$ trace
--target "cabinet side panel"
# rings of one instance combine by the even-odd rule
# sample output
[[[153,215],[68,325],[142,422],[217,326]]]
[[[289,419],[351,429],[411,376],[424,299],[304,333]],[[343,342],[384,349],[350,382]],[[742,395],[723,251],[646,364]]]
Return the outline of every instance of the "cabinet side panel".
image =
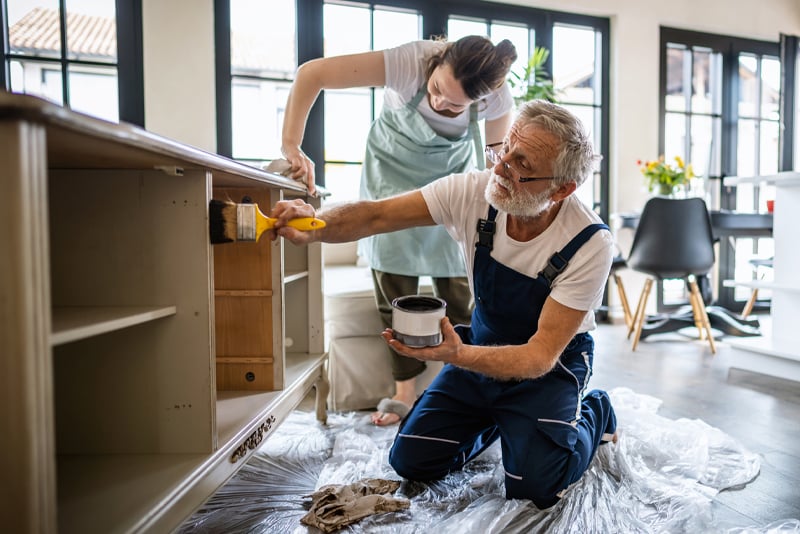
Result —
[[[210,452],[214,447],[215,392],[213,386],[211,283],[211,247],[208,235],[208,174],[204,171],[188,171],[182,176],[173,176],[157,171],[98,170],[79,169],[50,172],[50,208],[52,243],[53,301],[56,306],[139,306],[176,305],[177,314],[138,327],[128,328],[59,347],[55,350],[58,436],[59,453],[167,453]],[[113,429],[105,435],[98,430]]]
[[[50,325],[47,220],[46,145],[44,129],[26,123],[0,122],[0,192],[0,220],[3,230],[0,234],[0,346],[0,390],[3,396],[0,405],[0,430],[3,446],[0,462],[4,489],[0,503],[0,525],[9,532],[55,532],[56,526],[55,446],[53,429],[52,360],[49,343]]]

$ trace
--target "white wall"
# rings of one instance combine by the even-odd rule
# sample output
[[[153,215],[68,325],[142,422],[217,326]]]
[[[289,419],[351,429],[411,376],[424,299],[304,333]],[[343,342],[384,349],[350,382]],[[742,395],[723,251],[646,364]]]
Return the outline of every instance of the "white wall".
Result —
[[[143,25],[145,120],[145,129],[211,152],[216,152],[215,76],[213,0],[143,0]]]

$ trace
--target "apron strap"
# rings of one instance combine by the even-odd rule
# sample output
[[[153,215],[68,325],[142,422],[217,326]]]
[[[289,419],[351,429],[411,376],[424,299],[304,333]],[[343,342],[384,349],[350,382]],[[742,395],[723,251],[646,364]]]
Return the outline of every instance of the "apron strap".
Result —
[[[587,226],[578,234],[564,247],[559,251],[553,254],[548,261],[548,263],[538,275],[544,278],[550,287],[554,280],[567,266],[570,260],[581,246],[585,243],[598,231],[602,229],[609,230],[609,228],[606,224],[598,223]]]
[[[427,93],[426,86],[423,84],[418,90],[416,94],[408,104],[409,107],[416,110],[417,107],[421,101],[423,97]]]
[[[480,170],[484,170],[486,165],[485,164],[484,148],[481,136],[480,129],[478,122],[478,107],[477,109],[478,102],[473,102],[470,107],[470,117],[469,130],[472,136],[476,158],[476,167]]]
[[[474,146],[474,150],[476,157],[476,168],[480,170],[485,170],[485,162],[484,149],[480,131],[480,127],[478,121],[478,102],[473,102],[470,106],[470,120],[468,128],[468,132],[472,139]],[[407,105],[412,109],[416,110],[422,99],[427,93],[426,85],[422,85],[412,99]]]

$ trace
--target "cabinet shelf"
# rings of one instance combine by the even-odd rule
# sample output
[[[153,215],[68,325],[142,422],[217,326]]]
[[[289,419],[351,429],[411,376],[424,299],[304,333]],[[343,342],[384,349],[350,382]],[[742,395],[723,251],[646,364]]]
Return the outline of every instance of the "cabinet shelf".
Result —
[[[770,175],[748,176],[743,177],[735,176],[727,177],[723,179],[723,186],[732,186],[744,184],[766,184],[784,186],[796,186],[800,185],[800,172],[792,171],[785,171]]]
[[[287,361],[286,372],[286,380],[289,386],[283,390],[263,392],[239,391],[220,391],[217,395],[217,423],[219,444],[227,443],[248,435],[257,428],[261,421],[267,417],[289,397],[292,408],[282,413],[283,417],[300,402],[311,385],[307,381],[314,379],[321,369],[325,357],[320,354],[294,354],[291,362]]]
[[[300,271],[302,272],[288,273],[284,276],[284,283],[287,284],[299,280],[303,279],[308,277],[309,275],[308,271]]]
[[[65,532],[95,532],[166,531],[168,523],[162,524],[165,512],[189,514],[204,502],[207,496],[232,475],[256,449],[246,448],[247,455],[232,463],[231,456],[247,439],[263,425],[269,427],[262,433],[262,443],[302,400],[323,374],[325,356],[321,354],[294,356],[292,364],[287,366],[288,387],[282,390],[266,392],[220,392],[217,401],[218,448],[213,454],[163,454],[59,455],[58,463],[59,530]]]
[[[147,307],[102,307],[76,306],[74,307],[57,307],[53,309],[53,332],[50,339],[53,346],[80,340],[177,314],[177,306]]]
[[[754,289],[777,290],[781,291],[800,292],[800,286],[791,284],[781,284],[773,282],[753,280],[747,281],[723,280],[723,286],[728,287],[748,287]]]

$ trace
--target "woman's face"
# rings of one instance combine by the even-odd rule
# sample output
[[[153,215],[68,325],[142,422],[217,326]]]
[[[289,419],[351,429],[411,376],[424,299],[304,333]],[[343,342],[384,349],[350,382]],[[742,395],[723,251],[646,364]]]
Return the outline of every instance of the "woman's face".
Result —
[[[466,96],[461,85],[453,76],[452,69],[449,65],[443,64],[435,69],[428,80],[427,89],[430,106],[436,112],[442,115],[450,117],[454,117],[459,115],[463,112],[472,104],[472,100]]]

